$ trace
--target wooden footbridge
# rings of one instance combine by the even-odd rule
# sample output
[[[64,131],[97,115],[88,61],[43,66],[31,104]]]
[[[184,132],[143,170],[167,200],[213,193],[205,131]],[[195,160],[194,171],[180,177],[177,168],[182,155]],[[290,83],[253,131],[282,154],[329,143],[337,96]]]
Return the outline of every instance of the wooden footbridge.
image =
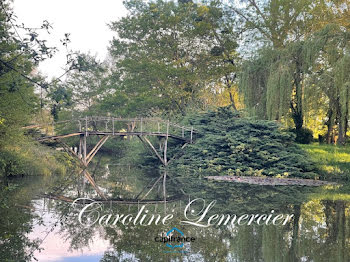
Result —
[[[182,150],[187,145],[193,142],[197,131],[192,127],[183,126],[156,118],[122,118],[94,116],[80,118],[64,121],[54,122],[50,124],[40,125],[34,125],[23,127],[26,129],[33,129],[37,128],[42,130],[46,130],[46,134],[51,132],[51,135],[47,135],[37,138],[38,141],[57,141],[61,143],[66,151],[78,159],[82,167],[82,172],[87,179],[92,185],[100,196],[107,199],[98,187],[90,174],[87,170],[89,164],[100,149],[109,138],[118,137],[129,139],[136,136],[146,147],[150,149],[160,161],[162,165],[167,166],[170,161],[176,157],[169,159],[167,155],[168,139],[174,139],[180,142]],[[64,138],[79,137],[79,143],[78,147],[69,147],[63,140]],[[92,149],[88,151],[87,142],[88,136],[97,136],[99,139]],[[166,174],[160,177],[156,182],[157,183],[163,179],[164,196],[165,194],[165,184]],[[157,137],[157,143],[152,143],[149,137]]]

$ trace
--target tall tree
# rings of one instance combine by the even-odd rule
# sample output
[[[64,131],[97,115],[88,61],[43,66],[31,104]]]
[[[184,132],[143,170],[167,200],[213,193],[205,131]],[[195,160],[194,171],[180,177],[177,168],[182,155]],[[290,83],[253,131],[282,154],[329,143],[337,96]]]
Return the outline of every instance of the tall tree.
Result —
[[[113,74],[110,80],[111,88],[115,90],[114,97],[110,97],[106,103],[110,105],[118,104],[119,114],[124,109],[141,114],[153,109],[185,113],[185,107],[192,105],[201,105],[200,95],[201,91],[217,84],[223,84],[232,91],[233,72],[236,68],[237,49],[236,36],[234,32],[234,21],[227,16],[219,1],[212,1],[208,4],[196,4],[191,1],[155,1],[147,2],[136,0],[129,0],[124,3],[129,12],[129,16],[111,24],[111,29],[119,34],[113,41],[110,48],[110,52],[114,62]]]
[[[318,53],[318,59],[313,63],[311,72],[310,72],[307,87],[313,94],[311,99],[324,100],[326,110],[325,123],[327,127],[327,133],[326,138],[329,143],[334,140],[334,134],[333,129],[335,125],[338,125],[338,144],[344,144],[348,126],[349,110],[349,104],[350,98],[349,94],[350,74],[350,58],[348,54],[350,46],[350,32],[338,25],[328,25],[325,29],[323,34],[318,34],[313,40],[314,46],[322,42],[322,39],[326,39],[322,48],[322,52]],[[321,92],[314,92],[318,90]]]
[[[266,48],[262,50],[256,59],[246,62],[243,68],[241,79],[241,88],[245,95],[247,106],[252,108],[256,107],[263,112],[263,116],[269,119],[274,119],[278,120],[288,116],[290,113],[294,122],[296,129],[301,129],[303,125],[304,113],[303,105],[304,101],[304,90],[310,88],[312,93],[315,84],[315,80],[319,82],[321,78],[316,79],[311,83],[309,79],[315,72],[322,73],[323,83],[319,83],[319,87],[328,83],[321,94],[325,94],[333,105],[338,104],[335,109],[332,106],[335,116],[342,118],[343,124],[346,118],[340,116],[342,112],[347,116],[347,91],[344,91],[348,80],[347,75],[347,54],[346,56],[348,33],[342,29],[337,25],[327,25],[321,30],[303,40],[298,41],[291,43],[280,49]],[[332,82],[325,81],[325,77],[332,75]],[[261,94],[257,96],[255,90],[260,90]]]
[[[18,153],[18,147],[23,141],[23,131],[22,127],[29,122],[33,115],[40,107],[38,96],[34,93],[35,86],[39,85],[39,76],[34,76],[33,71],[39,62],[47,58],[52,56],[54,49],[49,48],[45,45],[45,41],[39,39],[39,35],[36,29],[26,28],[25,26],[17,24],[12,10],[10,6],[11,1],[2,1],[0,3],[0,100],[0,176],[1,182],[6,181],[7,176],[15,175],[25,171],[17,169],[17,162],[22,160]],[[25,31],[26,35],[22,36],[18,33],[19,28]],[[50,27],[48,23],[44,22],[42,29],[47,29]]]
[[[106,65],[100,62],[93,56],[89,54],[80,53],[76,55],[76,62],[73,69],[68,72],[65,81],[58,82],[48,88],[48,96],[51,109],[51,113],[57,121],[61,112],[61,118],[65,117],[64,114],[68,113],[73,114],[75,113],[80,114],[84,111],[89,112],[89,114],[93,114],[97,110],[99,102],[106,96],[111,95],[106,91],[107,69]]]
[[[29,77],[34,65],[32,60],[31,51],[23,47],[22,43],[14,31],[13,24],[12,12],[7,2],[1,0],[0,5],[0,67],[0,148],[10,143],[21,133],[19,127],[24,124],[37,105],[37,100],[34,93],[33,83],[29,82],[27,78]]]
[[[276,0],[264,1],[246,0],[245,10],[231,7],[244,22],[245,29],[249,32],[253,30],[258,32],[256,40],[261,40],[263,46],[255,57],[253,57],[243,64],[243,68],[240,80],[240,86],[245,98],[245,103],[252,113],[264,118],[281,120],[292,117],[297,133],[301,130],[304,124],[304,108],[306,84],[306,80],[313,71],[314,65],[320,58],[321,53],[331,46],[338,46],[339,42],[329,41],[334,32],[328,24],[332,21],[338,22],[338,26],[347,27],[344,18],[348,12],[348,4],[344,1],[334,2],[325,0],[313,1],[286,1]],[[344,135],[344,131],[340,131],[340,138]]]

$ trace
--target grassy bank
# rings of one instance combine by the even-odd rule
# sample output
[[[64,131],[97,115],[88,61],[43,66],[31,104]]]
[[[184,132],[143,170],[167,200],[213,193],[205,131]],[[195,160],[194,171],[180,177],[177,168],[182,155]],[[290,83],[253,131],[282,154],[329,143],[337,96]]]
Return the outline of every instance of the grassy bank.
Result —
[[[69,169],[73,168],[72,158],[67,154],[63,152],[57,151],[49,147],[28,140],[26,141],[22,141],[12,145],[8,145],[0,149],[0,185],[2,181],[6,184],[7,179],[18,177],[38,175],[49,175],[53,173],[58,174],[65,174]]]
[[[317,143],[307,145],[301,145],[302,148],[310,155],[311,159],[315,162],[321,173],[320,172],[321,179],[330,180],[350,180],[350,147],[341,147],[333,145],[321,145]]]

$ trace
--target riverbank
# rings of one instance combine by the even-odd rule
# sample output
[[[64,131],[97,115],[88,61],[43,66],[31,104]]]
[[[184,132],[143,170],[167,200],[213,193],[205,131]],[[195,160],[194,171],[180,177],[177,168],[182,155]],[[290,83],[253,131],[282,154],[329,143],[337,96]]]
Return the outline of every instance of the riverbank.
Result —
[[[75,167],[73,160],[67,153],[58,151],[53,148],[40,144],[29,139],[23,139],[22,141],[18,141],[12,145],[7,145],[0,149],[0,182],[6,186],[8,180],[17,177],[44,175],[58,174],[61,175],[66,173]]]
[[[306,151],[310,157],[312,161],[314,161],[318,169],[319,169],[320,179],[325,180],[343,180],[350,181],[350,147],[346,146],[340,146],[314,143],[309,145],[300,145],[304,151]]]

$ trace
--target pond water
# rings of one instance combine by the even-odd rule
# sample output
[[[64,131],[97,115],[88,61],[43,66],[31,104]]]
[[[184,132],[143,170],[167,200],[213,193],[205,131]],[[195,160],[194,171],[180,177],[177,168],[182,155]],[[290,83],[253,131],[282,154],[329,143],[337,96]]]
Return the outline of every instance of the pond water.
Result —
[[[79,222],[79,214],[83,208],[92,203],[89,199],[100,198],[92,187],[75,172],[66,176],[31,177],[12,182],[9,190],[1,192],[0,213],[0,261],[119,261],[229,261],[246,262],[263,261],[267,262],[278,261],[330,261],[350,262],[350,204],[349,185],[312,188],[300,186],[263,186],[210,181],[189,176],[180,176],[174,173],[168,173],[165,182],[162,176],[165,170],[147,169],[122,163],[106,157],[89,170],[107,197],[113,201],[102,201],[92,208],[90,213],[83,214]],[[218,223],[212,220],[213,225],[206,227],[190,224],[184,224],[183,221],[195,221],[212,201],[216,201],[200,223],[206,225],[210,216],[215,214],[237,216],[245,214],[291,214],[295,216],[283,225],[248,223]],[[175,227],[180,231],[172,231],[168,236],[193,238],[193,241],[185,241],[181,247],[170,247],[158,240]],[[122,217],[113,225],[106,223],[106,219],[101,219],[102,223],[93,223],[95,217],[101,218],[103,214],[113,214],[113,221],[117,215],[132,214],[122,224]],[[168,214],[173,215],[166,225],[153,223],[147,224],[151,216],[164,218]],[[130,217],[134,218],[141,210],[145,216],[144,225],[128,222]],[[138,196],[139,200],[144,198],[153,202],[133,201]],[[164,202],[163,186],[165,185],[167,202]],[[71,204],[77,197],[86,199]]]

